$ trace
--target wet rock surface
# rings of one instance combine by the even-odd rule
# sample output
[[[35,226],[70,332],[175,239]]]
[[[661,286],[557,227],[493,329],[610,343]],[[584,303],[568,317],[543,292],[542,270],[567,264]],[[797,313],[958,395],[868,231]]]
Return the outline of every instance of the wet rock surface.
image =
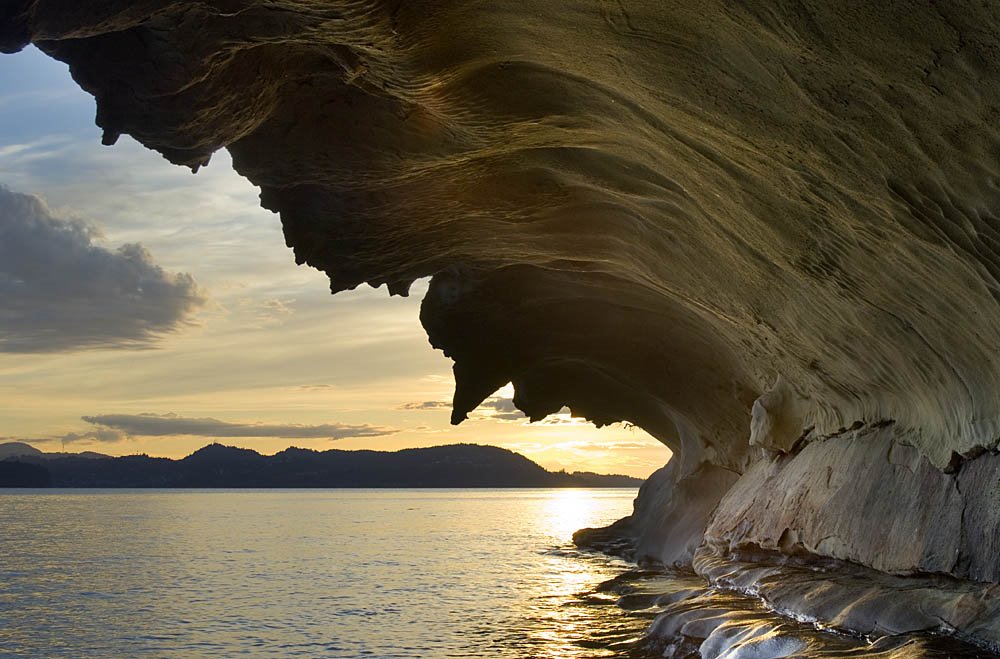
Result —
[[[627,611],[654,616],[644,640],[635,644],[629,656],[677,659],[725,658],[828,657],[882,657],[889,659],[937,658],[942,659],[984,659],[998,656],[987,647],[964,642],[936,631],[942,621],[926,617],[923,625],[912,615],[904,625],[903,605],[885,607],[887,601],[905,602],[915,609],[923,603],[921,597],[929,592],[940,593],[933,584],[926,582],[922,591],[917,581],[890,580],[855,568],[837,569],[829,562],[823,570],[788,563],[779,557],[760,552],[754,556],[699,558],[699,574],[673,570],[635,570],[603,584],[598,591],[619,594],[616,604]],[[845,615],[830,626],[815,616],[820,601],[831,607],[830,592],[836,592]],[[781,606],[792,603],[794,584],[799,584],[796,599],[813,607],[807,615]],[[860,629],[848,629],[852,608],[844,604],[851,600],[858,611],[855,620],[869,620]],[[830,590],[817,600],[803,594],[811,588]],[[876,619],[883,613],[884,627],[877,629],[870,626],[873,612]],[[865,598],[878,591],[881,601],[876,597]],[[885,627],[897,625],[891,632]]]

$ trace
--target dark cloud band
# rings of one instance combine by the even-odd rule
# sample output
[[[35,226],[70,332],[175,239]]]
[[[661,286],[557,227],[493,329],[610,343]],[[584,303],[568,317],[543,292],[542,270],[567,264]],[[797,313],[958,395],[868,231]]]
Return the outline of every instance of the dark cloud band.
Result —
[[[40,198],[14,192],[0,186],[0,313],[0,352],[54,352],[89,348],[146,347],[162,335],[179,329],[193,311],[205,302],[191,275],[170,273],[155,264],[149,252],[139,244],[126,244],[112,251],[96,243],[97,229],[84,221],[55,218]]]
[[[252,423],[234,423],[211,418],[196,418],[184,417],[173,414],[140,414],[136,415],[119,414],[82,417],[84,421],[112,431],[117,431],[128,436],[165,436],[184,435],[223,438],[245,437],[270,437],[288,439],[342,439],[360,437],[371,437],[392,434],[395,430],[365,424],[357,425],[335,423],[315,425]]]

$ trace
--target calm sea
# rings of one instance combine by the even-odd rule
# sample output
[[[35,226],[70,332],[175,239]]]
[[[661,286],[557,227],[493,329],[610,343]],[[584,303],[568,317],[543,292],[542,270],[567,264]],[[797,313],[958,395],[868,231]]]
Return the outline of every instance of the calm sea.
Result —
[[[628,567],[615,559],[574,550],[569,543],[573,530],[606,524],[629,513],[635,490],[539,490],[229,490],[225,491],[71,490],[32,491],[0,490],[0,657],[420,657],[596,657],[617,655],[647,628],[650,619],[626,613],[593,589]]]

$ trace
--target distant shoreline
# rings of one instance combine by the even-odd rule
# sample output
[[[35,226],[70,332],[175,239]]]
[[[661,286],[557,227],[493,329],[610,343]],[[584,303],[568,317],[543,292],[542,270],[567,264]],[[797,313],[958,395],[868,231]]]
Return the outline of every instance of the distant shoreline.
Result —
[[[25,444],[0,444],[0,488],[107,489],[292,489],[509,489],[638,488],[643,480],[623,475],[608,475],[585,472],[550,472],[522,455],[502,448],[471,444],[458,444],[391,452],[330,450],[322,451],[293,448],[269,456],[247,449],[211,444],[179,460],[142,455],[114,457],[97,454],[46,454]]]
[[[641,485],[587,486],[464,486],[459,487],[445,486],[403,486],[397,487],[329,486],[325,487],[289,486],[255,487],[169,486],[49,486],[37,487],[0,485],[0,491],[33,491],[47,492],[70,491],[119,491],[124,490],[147,491],[211,491],[228,492],[307,491],[342,491],[346,490],[369,491],[460,491],[475,490],[479,491],[500,490],[615,490],[638,489]]]

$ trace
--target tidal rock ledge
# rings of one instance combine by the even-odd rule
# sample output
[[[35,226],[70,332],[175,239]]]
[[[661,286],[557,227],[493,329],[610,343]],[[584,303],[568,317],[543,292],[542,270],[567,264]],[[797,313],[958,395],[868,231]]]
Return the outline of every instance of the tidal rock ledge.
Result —
[[[420,315],[431,341],[455,361],[454,423],[507,381],[515,384],[515,404],[535,420],[566,406],[600,425],[624,420],[642,426],[670,447],[675,457],[644,486],[631,519],[617,526],[640,559],[690,565],[717,580],[700,556],[734,556],[751,549],[813,562],[834,560],[902,578],[929,576],[963,583],[955,612],[934,611],[944,629],[989,644],[998,641],[989,585],[999,581],[997,448],[1000,433],[1000,8],[996,3],[796,1],[472,3],[462,1],[180,0],[11,0],[0,7],[0,50],[15,52],[30,42],[69,65],[75,80],[97,99],[97,121],[109,145],[124,133],[195,171],[220,147],[230,150],[236,170],[261,188],[261,204],[278,213],[296,260],[327,272],[334,292],[369,283],[404,295],[416,277],[434,277]]]

